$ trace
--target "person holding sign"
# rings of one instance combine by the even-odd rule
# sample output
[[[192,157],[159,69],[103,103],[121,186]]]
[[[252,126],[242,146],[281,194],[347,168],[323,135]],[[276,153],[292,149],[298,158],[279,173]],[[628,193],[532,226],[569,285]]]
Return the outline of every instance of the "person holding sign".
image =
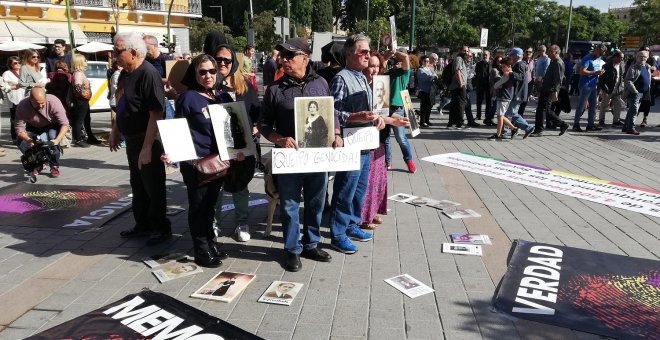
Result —
[[[346,67],[334,77],[331,84],[332,94],[335,99],[335,115],[343,128],[376,126],[381,131],[385,126],[385,120],[372,110],[372,92],[367,79],[362,72],[368,65],[370,54],[369,44],[370,39],[362,34],[356,34],[349,37],[344,44],[344,52]],[[337,172],[334,182],[332,202],[330,213],[330,225],[332,237],[331,246],[338,251],[348,254],[354,254],[358,249],[350,240],[365,242],[372,239],[374,235],[360,230],[361,212],[369,178],[370,158],[370,150],[361,150],[360,170],[355,171]]]
[[[264,95],[262,109],[257,126],[261,134],[278,148],[298,148],[295,135],[294,97],[309,97],[330,96],[327,82],[313,71],[309,64],[309,56],[312,52],[307,42],[299,38],[293,38],[276,46],[283,64],[284,76],[269,86]],[[280,201],[280,216],[282,222],[286,254],[285,269],[294,272],[299,271],[302,267],[300,256],[323,262],[331,262],[331,256],[318,247],[320,239],[320,227],[328,181],[327,172],[279,174],[276,178]],[[300,239],[299,210],[301,190],[304,197],[303,235]],[[334,146],[340,147],[344,144],[336,128]]]
[[[177,98],[175,117],[180,118],[185,118],[189,125],[197,157],[202,158],[209,155],[218,153],[218,148],[214,135],[210,117],[207,109],[208,105],[219,103],[214,87],[216,83],[217,72],[215,60],[211,56],[202,54],[193,59],[182,81],[189,89]],[[216,204],[222,184],[221,180],[213,181],[203,186],[198,186],[198,173],[190,162],[180,162],[180,170],[187,189],[189,206],[188,213],[188,222],[193,241],[195,263],[201,266],[212,268],[219,267],[227,256],[215,241],[213,225]],[[169,156],[163,153],[162,160],[169,163]]]

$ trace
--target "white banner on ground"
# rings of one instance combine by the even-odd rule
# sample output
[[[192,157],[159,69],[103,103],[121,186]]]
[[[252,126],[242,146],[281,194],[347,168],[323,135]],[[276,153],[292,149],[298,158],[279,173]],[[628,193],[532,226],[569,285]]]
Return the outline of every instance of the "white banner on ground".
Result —
[[[361,128],[343,128],[343,136],[344,146],[349,147],[356,148],[360,150],[368,150],[375,149],[379,147],[379,130],[375,127],[365,127]]]
[[[660,217],[660,192],[655,190],[635,187],[619,183],[581,176],[550,169],[546,169],[524,164],[477,155],[464,153],[448,153],[425,157],[421,160],[458,169],[472,172],[562,194],[614,207],[637,212],[652,216]]]
[[[322,172],[341,171],[352,171],[360,169],[360,150],[356,148],[300,148],[297,150],[293,148],[272,148],[272,174],[279,174]]]

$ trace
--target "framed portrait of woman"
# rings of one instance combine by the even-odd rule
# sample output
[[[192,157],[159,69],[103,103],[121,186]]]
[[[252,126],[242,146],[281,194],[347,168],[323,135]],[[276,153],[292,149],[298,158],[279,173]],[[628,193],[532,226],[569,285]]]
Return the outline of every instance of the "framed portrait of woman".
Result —
[[[294,103],[296,140],[300,148],[308,148],[331,147],[334,140],[334,101],[333,97],[297,97]]]

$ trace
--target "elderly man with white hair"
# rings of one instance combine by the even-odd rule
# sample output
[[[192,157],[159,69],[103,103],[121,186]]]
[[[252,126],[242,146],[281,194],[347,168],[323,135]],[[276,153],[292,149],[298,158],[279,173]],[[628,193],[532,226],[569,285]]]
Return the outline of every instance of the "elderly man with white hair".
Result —
[[[132,201],[135,226],[119,234],[125,238],[152,236],[146,244],[154,245],[165,241],[171,237],[171,225],[166,215],[165,169],[159,158],[163,153],[163,146],[156,138],[157,129],[156,122],[163,117],[164,105],[164,94],[160,74],[151,64],[145,61],[147,47],[141,35],[135,32],[117,33],[114,39],[114,53],[118,66],[122,67],[123,71],[119,78],[116,94],[116,119],[113,123],[109,141],[110,151],[119,151],[120,131],[125,137],[127,155],[130,173],[130,182],[133,194]]]
[[[649,55],[648,51],[642,50],[644,51],[638,51],[635,59],[635,63],[629,68],[625,76],[625,89],[624,96],[626,97],[628,109],[624,124],[622,131],[628,134],[639,135],[639,131],[635,129],[634,121],[639,109],[642,98],[650,92],[651,77],[650,66],[647,62]]]

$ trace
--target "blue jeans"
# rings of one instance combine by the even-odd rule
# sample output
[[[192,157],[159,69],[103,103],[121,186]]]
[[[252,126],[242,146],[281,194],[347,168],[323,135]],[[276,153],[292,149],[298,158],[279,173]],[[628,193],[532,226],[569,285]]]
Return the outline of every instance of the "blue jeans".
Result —
[[[581,117],[584,112],[586,102],[588,101],[589,105],[588,112],[588,117],[587,128],[594,127],[595,125],[595,117],[597,105],[597,96],[598,92],[595,87],[580,87],[579,92],[579,99],[577,107],[575,114],[574,122],[574,126],[579,126]]]
[[[522,102],[518,101],[512,100],[505,114],[506,117],[510,120],[513,125],[522,130],[526,132],[535,127],[529,125],[527,121],[518,113],[520,106]],[[504,134],[507,134],[509,131],[508,127],[504,126]]]
[[[284,174],[277,175],[277,183],[280,201],[280,218],[282,223],[284,240],[284,249],[291,253],[298,254],[302,252],[303,248],[310,249],[316,248],[320,238],[320,227],[325,200],[328,178],[326,172],[314,173]],[[301,243],[300,237],[299,214],[300,198],[301,190],[304,190],[304,203],[303,234]]]
[[[360,160],[361,164],[360,170],[352,171],[337,172],[334,181],[332,203],[329,222],[333,241],[339,242],[347,237],[346,232],[351,229],[358,228],[361,222],[361,213],[369,178],[370,162],[370,152],[362,152]]]
[[[625,119],[623,129],[626,132],[631,131],[634,127],[634,121],[637,115],[641,102],[642,96],[643,98],[643,93],[639,93],[635,94],[629,94],[626,99],[627,103],[628,110]]]
[[[40,141],[46,144],[57,137],[58,131],[50,127],[47,131],[40,134],[28,131],[25,133],[35,142]],[[51,166],[59,166],[60,152],[58,149],[55,149],[49,164]],[[19,138],[18,148],[24,155],[29,148],[28,143]]]
[[[404,161],[412,160],[412,155],[409,143],[406,134],[406,128],[402,127],[397,127],[386,125],[385,130],[385,140],[386,162],[387,164],[391,164],[390,134],[390,131],[393,131],[396,140],[400,147],[401,151],[403,155]],[[395,107],[395,109],[391,110],[391,114],[398,114],[403,116],[403,112],[404,112],[402,107]]]

